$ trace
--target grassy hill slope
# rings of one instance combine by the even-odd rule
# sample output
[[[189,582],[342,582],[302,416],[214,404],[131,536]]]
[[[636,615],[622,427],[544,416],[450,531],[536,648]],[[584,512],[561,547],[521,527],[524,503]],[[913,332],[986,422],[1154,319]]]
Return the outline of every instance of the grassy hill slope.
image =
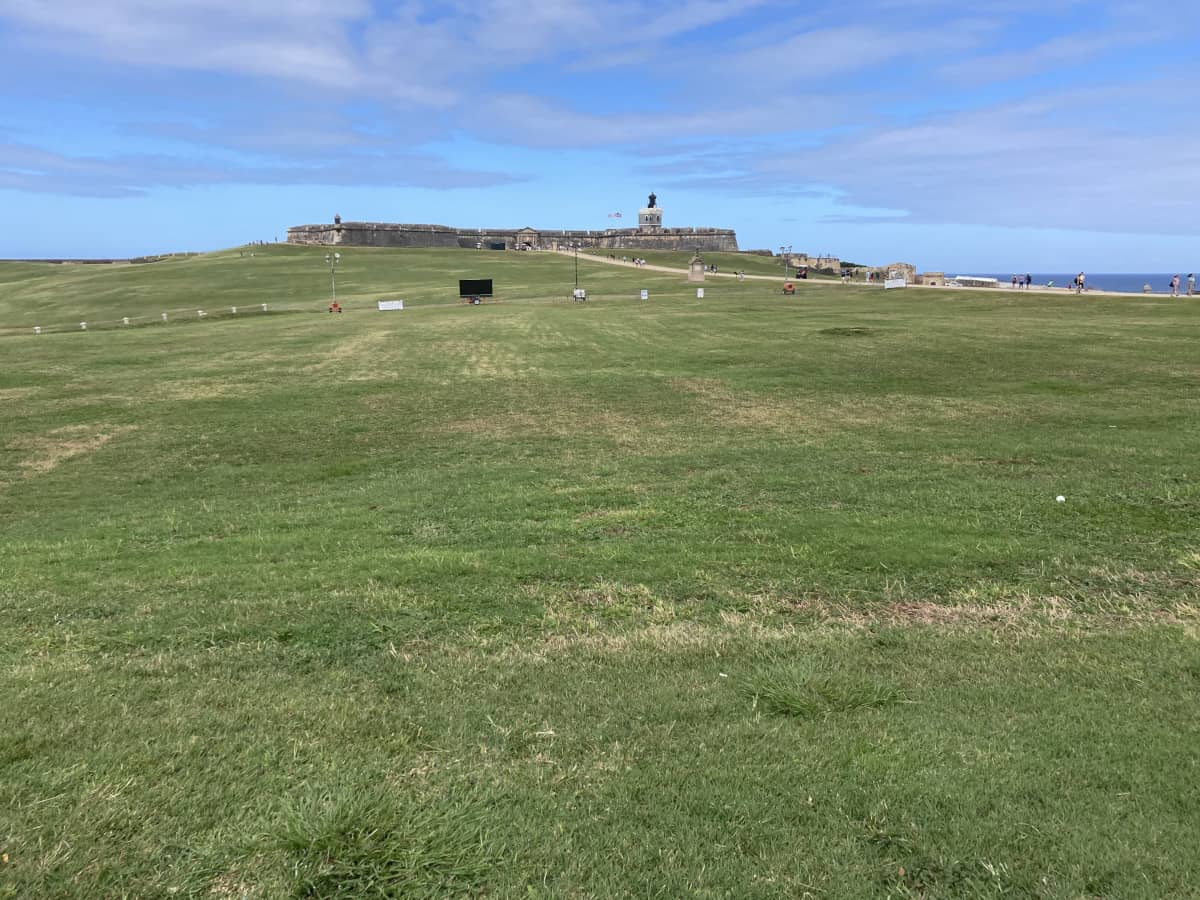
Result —
[[[1197,771],[1200,577],[1196,328],[1200,307],[1181,301],[811,287],[785,299],[773,283],[709,281],[703,301],[677,276],[579,261],[592,301],[572,304],[573,259],[549,254],[350,250],[338,286],[349,312],[327,315],[328,272],[317,248],[272,247],[133,267],[0,265],[0,350],[0,846],[0,896],[408,897],[433,896],[1186,896],[1200,880]],[[289,313],[33,336],[28,323],[252,303],[261,296]],[[453,302],[457,277],[494,276],[506,302],[470,308]],[[370,308],[377,296],[403,296],[412,308],[386,315]]]
[[[89,321],[89,327],[112,326],[126,316],[145,322],[158,321],[161,311],[193,316],[198,308],[215,315],[236,306],[245,311],[263,303],[281,310],[324,310],[331,298],[331,286],[325,248],[267,244],[188,257],[168,258],[155,263],[95,265],[34,263],[0,263],[0,333],[24,332],[33,326],[77,328],[80,321]],[[337,296],[344,306],[373,307],[378,299],[397,298],[416,306],[457,302],[459,278],[493,278],[497,296],[505,300],[544,301],[569,297],[574,286],[574,259],[557,254],[486,251],[341,248],[342,260],[336,271]],[[635,297],[641,288],[682,284],[680,277],[601,264],[580,256],[581,282],[593,296]]]

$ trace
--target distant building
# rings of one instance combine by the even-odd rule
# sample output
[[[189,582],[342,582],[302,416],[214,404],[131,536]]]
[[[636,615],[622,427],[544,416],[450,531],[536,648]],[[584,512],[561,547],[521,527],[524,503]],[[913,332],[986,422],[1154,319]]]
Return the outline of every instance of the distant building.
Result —
[[[811,257],[806,253],[793,253],[788,255],[788,265],[795,267],[806,266],[812,270],[828,269],[837,272],[843,267],[839,258],[826,256]]]

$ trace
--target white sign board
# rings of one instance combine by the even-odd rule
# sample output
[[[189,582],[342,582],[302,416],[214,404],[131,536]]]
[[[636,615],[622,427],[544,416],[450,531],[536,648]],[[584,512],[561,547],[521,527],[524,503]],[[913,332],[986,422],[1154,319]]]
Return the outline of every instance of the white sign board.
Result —
[[[901,288],[905,288],[907,284],[905,278],[890,278],[885,280],[884,285],[885,289]]]
[[[378,309],[382,311],[389,310],[404,310],[404,300],[380,300],[378,303]]]
[[[698,299],[704,299],[704,288],[697,288],[697,293],[696,295]]]
[[[642,289],[640,292],[640,300],[649,300],[649,291],[646,289]]]

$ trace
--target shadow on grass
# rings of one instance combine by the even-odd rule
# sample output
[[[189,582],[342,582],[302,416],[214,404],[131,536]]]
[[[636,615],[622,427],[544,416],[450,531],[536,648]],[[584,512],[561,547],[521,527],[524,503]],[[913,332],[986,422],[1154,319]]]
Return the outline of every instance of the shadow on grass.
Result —
[[[874,329],[861,326],[850,326],[848,327],[832,327],[818,330],[817,334],[828,336],[837,336],[848,337],[869,335],[874,333]]]

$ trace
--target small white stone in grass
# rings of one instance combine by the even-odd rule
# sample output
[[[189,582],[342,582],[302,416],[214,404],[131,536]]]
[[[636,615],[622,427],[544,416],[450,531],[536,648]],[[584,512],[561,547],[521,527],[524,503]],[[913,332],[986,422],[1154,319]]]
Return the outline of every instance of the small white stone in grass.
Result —
[[[1055,499],[1056,499],[1056,502],[1061,503],[1065,502],[1066,497],[1062,495],[1058,495]]]
[[[723,673],[718,673],[720,678],[726,678],[730,677],[727,674],[722,672]]]

